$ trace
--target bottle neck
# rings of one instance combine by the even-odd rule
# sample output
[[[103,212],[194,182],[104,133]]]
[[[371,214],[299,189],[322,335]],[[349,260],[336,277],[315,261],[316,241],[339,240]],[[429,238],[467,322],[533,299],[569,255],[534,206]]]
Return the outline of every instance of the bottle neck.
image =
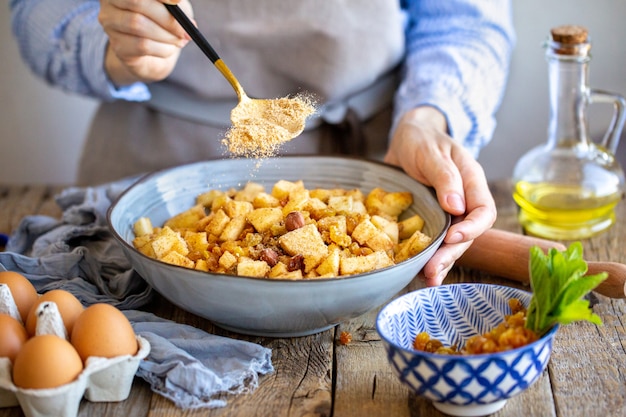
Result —
[[[546,56],[548,62],[549,76],[550,119],[548,131],[548,143],[553,146],[587,146],[589,142],[589,130],[587,120],[587,109],[589,101],[588,72],[588,63],[590,59],[588,52],[588,48],[572,54],[565,54],[555,45],[548,45]]]

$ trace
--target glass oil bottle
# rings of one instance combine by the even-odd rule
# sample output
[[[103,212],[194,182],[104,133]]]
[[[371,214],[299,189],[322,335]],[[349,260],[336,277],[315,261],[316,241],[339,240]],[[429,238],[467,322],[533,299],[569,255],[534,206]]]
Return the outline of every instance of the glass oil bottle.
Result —
[[[519,208],[519,221],[528,234],[551,239],[570,240],[587,238],[606,230],[614,224],[615,219],[614,208],[624,194],[624,172],[614,156],[626,116],[626,100],[620,95],[588,88],[588,67],[590,59],[590,46],[587,30],[579,26],[561,26],[551,30],[551,35],[545,44],[549,73],[549,85],[550,113],[547,142],[527,152],[516,164],[513,174],[513,197]],[[612,103],[614,111],[609,127],[601,141],[595,141],[590,138],[587,115],[587,108],[590,103]]]

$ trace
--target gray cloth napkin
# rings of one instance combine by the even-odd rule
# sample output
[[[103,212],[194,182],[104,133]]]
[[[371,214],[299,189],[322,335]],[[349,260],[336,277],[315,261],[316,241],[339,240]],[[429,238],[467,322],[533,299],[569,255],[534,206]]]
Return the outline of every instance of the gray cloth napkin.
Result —
[[[258,385],[258,376],[273,372],[271,350],[250,342],[213,335],[196,328],[160,318],[139,309],[150,300],[153,290],[132,268],[119,245],[110,232],[106,220],[106,212],[117,196],[138,178],[134,177],[96,187],[74,187],[63,190],[55,199],[62,210],[61,219],[38,215],[26,216],[9,238],[4,252],[0,252],[0,268],[19,272],[29,278],[39,293],[61,288],[71,292],[85,305],[101,302],[112,304],[124,311],[137,333],[151,343],[151,353],[140,364],[137,374],[149,383],[153,391],[164,396],[183,409],[222,407],[226,405],[225,395],[253,391]]]

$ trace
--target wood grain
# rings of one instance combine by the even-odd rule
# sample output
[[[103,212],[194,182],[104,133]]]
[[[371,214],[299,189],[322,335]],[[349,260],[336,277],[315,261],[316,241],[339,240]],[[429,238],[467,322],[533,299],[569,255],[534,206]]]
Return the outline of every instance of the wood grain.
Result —
[[[409,392],[397,379],[387,361],[383,344],[375,329],[377,309],[322,333],[306,337],[277,339],[246,336],[228,332],[199,317],[175,307],[157,294],[147,309],[160,316],[200,328],[210,333],[247,340],[271,348],[275,372],[260,379],[258,388],[252,393],[226,397],[227,407],[208,410],[180,410],[169,401],[151,391],[143,380],[135,379],[130,398],[118,403],[92,403],[82,400],[79,417],[95,417],[292,416],[444,417],[431,403]],[[624,328],[626,317],[626,301],[597,295],[594,310],[605,322],[600,327],[585,323],[575,323],[559,329],[552,357],[547,370],[536,383],[522,394],[509,400],[504,408],[493,416],[500,417],[552,416],[561,417],[583,416],[600,417],[626,415],[626,336]],[[30,214],[61,215],[53,197],[62,188],[43,186],[0,186],[0,233],[9,233],[15,229],[23,217]],[[626,207],[623,202],[618,205],[618,223],[605,234],[583,241],[585,259],[592,261],[626,262]],[[499,215],[494,227],[518,233],[522,233],[516,218],[517,209],[510,195],[510,185],[506,180],[491,184]],[[465,265],[453,268],[445,282],[488,282],[525,288],[523,283],[509,280]],[[24,416],[19,407],[0,409],[0,417]],[[419,289],[424,284],[416,278],[402,293]],[[339,342],[342,331],[352,334],[352,341],[344,345]]]

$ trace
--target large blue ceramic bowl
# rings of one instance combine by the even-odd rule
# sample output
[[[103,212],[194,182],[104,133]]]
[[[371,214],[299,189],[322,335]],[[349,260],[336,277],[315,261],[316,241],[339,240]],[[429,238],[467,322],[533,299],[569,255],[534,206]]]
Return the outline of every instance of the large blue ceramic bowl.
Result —
[[[502,408],[508,399],[521,393],[537,380],[544,370],[550,358],[554,337],[557,331],[556,326],[538,341],[516,349],[492,354],[470,355],[443,355],[414,350],[412,346],[417,333],[426,332],[432,337],[439,340],[446,346],[462,346],[465,340],[477,334],[485,334],[503,321],[505,315],[511,313],[507,302],[512,298],[517,298],[527,307],[532,294],[522,290],[503,286],[486,284],[462,283],[421,289],[404,295],[387,304],[380,312],[377,318],[377,330],[383,341],[390,364],[401,380],[416,394],[432,400],[435,407],[446,414],[457,416],[481,416],[491,414]]]
[[[414,180],[398,169],[385,164],[350,158],[306,156],[261,159],[228,159],[195,163],[149,174],[137,182],[121,195],[108,211],[108,223],[136,271],[157,291],[177,306],[210,320],[221,327],[242,333],[277,337],[313,334],[360,315],[387,302],[412,280],[440,245],[450,223],[450,216],[441,209],[431,189]],[[269,191],[275,182],[282,179],[291,181],[302,180],[307,188],[357,188],[366,193],[378,186],[390,191],[410,191],[415,202],[406,210],[406,215],[420,214],[425,220],[424,232],[433,238],[432,243],[418,255],[392,266],[367,273],[331,279],[285,280],[243,277],[197,271],[157,261],[142,254],[133,247],[133,224],[142,216],[150,217],[154,225],[161,225],[166,219],[193,206],[197,196],[210,189],[240,189],[249,181],[260,183]]]

